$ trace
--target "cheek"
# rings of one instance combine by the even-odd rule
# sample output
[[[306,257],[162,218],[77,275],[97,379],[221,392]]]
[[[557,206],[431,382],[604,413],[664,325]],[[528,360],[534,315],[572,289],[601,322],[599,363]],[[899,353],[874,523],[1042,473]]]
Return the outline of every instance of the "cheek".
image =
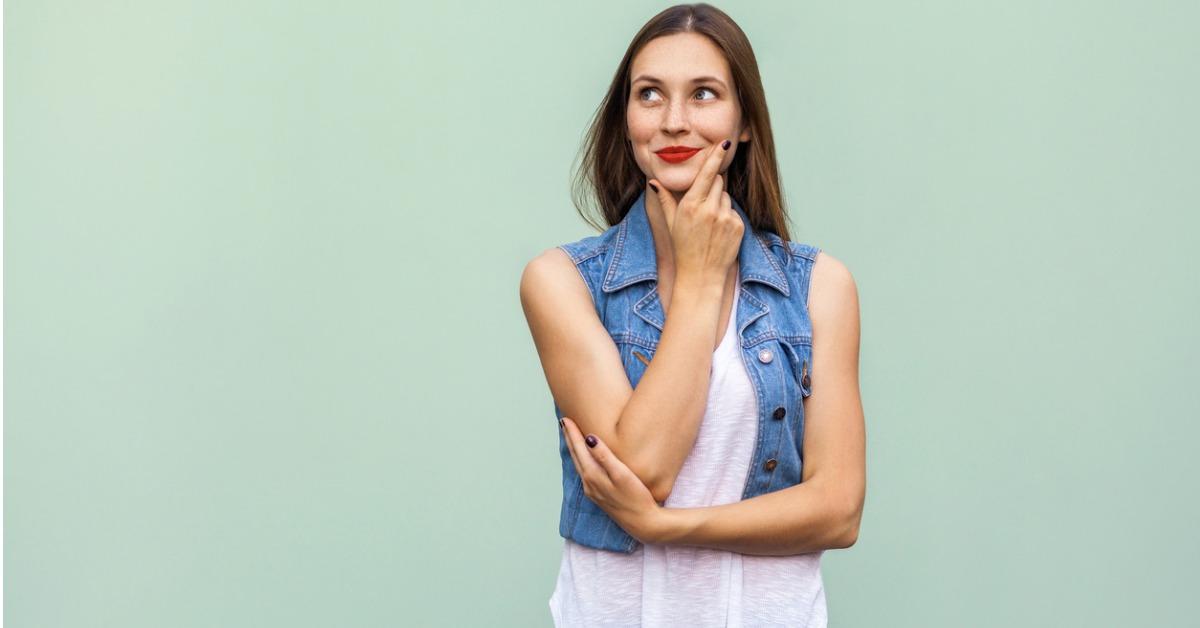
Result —
[[[627,127],[630,138],[636,143],[642,144],[648,142],[653,137],[657,127],[655,121],[648,116],[642,115],[636,113],[627,114]]]
[[[653,139],[657,131],[657,127],[654,121],[635,115],[628,115],[627,120],[627,132],[631,142],[631,148],[636,162],[645,170],[652,166],[649,153],[649,144]]]
[[[732,136],[737,133],[740,118],[738,108],[731,106],[724,106],[720,107],[711,107],[697,113],[692,119],[694,129],[705,138],[714,142]]]

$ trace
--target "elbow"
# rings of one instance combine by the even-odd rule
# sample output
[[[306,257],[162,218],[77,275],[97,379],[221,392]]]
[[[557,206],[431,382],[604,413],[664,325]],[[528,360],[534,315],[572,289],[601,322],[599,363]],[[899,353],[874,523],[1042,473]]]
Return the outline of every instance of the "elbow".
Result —
[[[835,547],[838,549],[846,549],[852,547],[858,540],[862,511],[861,506],[857,506],[840,519],[839,533],[837,539]]]
[[[642,481],[657,503],[661,504],[665,502],[673,488],[674,478],[667,475],[661,471],[652,467],[646,466],[640,466],[634,469],[635,473]]]
[[[660,472],[652,470],[642,474],[638,474],[649,491],[657,503],[663,504],[672,491],[674,483],[674,478]]]
[[[657,503],[661,504],[665,503],[673,488],[673,482],[661,480],[647,484],[653,497]]]
[[[838,549],[847,549],[853,546],[857,541],[859,529],[857,525],[846,527],[842,533],[838,542],[835,547]]]
[[[664,503],[672,491],[676,476],[652,462],[643,460],[644,456],[638,456],[631,453],[625,463],[628,468],[640,479],[658,504]],[[622,457],[618,453],[618,458]]]

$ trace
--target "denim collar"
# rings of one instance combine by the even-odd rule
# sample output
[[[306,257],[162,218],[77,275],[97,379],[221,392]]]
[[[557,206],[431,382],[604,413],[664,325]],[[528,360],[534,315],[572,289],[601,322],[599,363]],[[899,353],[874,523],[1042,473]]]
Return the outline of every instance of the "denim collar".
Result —
[[[658,279],[654,241],[645,206],[645,193],[644,189],[619,225],[615,240],[615,249],[602,285],[602,291],[609,293],[638,282]],[[744,285],[750,282],[758,282],[773,287],[785,296],[789,295],[788,281],[776,258],[768,249],[762,238],[755,233],[746,214],[736,200],[732,200],[732,207],[743,221],[744,229],[738,255],[739,271],[739,284]]]

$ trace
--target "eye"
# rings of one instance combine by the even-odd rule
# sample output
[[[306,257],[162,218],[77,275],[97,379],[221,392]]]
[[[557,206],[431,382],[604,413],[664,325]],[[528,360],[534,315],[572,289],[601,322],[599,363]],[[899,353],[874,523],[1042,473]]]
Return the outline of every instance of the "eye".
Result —
[[[654,88],[644,88],[638,91],[638,95],[640,100],[646,100],[645,94],[649,92],[658,91]]]
[[[639,89],[637,93],[640,100],[647,101],[646,94],[653,92],[657,93],[657,89],[652,87]],[[717,98],[716,92],[710,88],[706,87],[702,87],[697,90],[696,94],[707,92],[712,95],[712,98],[706,98],[700,100],[712,100]]]

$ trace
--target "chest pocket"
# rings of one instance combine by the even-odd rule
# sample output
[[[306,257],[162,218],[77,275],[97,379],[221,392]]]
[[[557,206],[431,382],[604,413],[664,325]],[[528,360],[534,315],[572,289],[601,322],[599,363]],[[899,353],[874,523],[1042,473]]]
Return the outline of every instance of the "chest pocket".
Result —
[[[632,388],[636,388],[655,353],[656,344],[652,341],[630,334],[617,334],[614,338],[622,363]]]
[[[811,336],[791,336],[784,338],[781,344],[787,353],[791,375],[802,396],[806,398],[811,395],[812,387],[811,373],[812,347]]]

